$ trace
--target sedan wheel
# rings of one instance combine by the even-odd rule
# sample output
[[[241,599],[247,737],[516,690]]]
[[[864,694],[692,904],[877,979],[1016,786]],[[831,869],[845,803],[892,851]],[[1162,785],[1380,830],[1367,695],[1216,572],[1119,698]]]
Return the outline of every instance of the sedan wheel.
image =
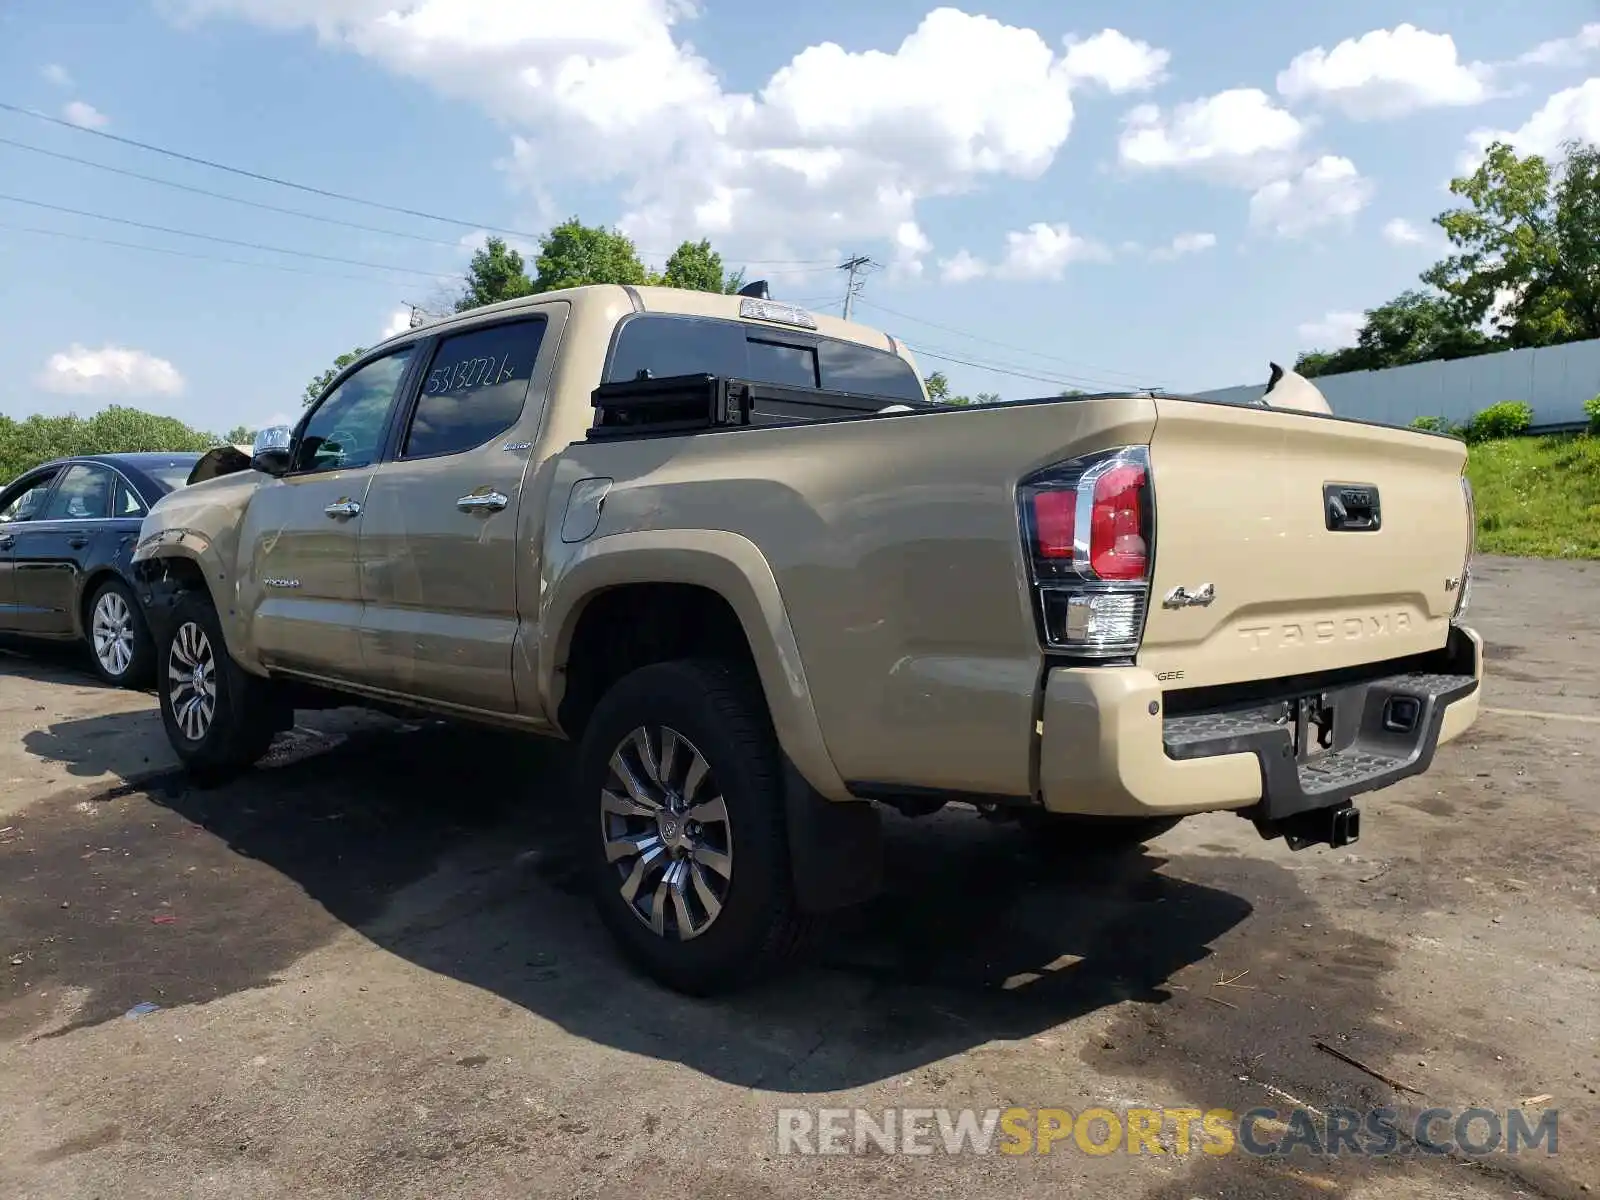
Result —
[[[108,589],[100,595],[94,606],[91,623],[92,646],[97,660],[107,676],[118,679],[124,676],[133,662],[136,631],[132,613],[125,599],[118,591]]]
[[[606,859],[613,866],[621,895],[635,916],[657,936],[684,942],[702,935],[720,916],[733,874],[733,839],[727,808],[704,756],[688,739],[669,726],[636,727],[610,755],[608,776],[599,796]]]
[[[202,742],[209,731],[215,713],[217,694],[215,657],[209,637],[196,621],[186,621],[174,633],[169,659],[167,685],[172,715],[183,735],[193,742]]]
[[[155,648],[142,611],[131,590],[120,579],[106,578],[87,596],[82,625],[94,672],[105,682],[116,687],[141,688],[148,686],[154,677]]]

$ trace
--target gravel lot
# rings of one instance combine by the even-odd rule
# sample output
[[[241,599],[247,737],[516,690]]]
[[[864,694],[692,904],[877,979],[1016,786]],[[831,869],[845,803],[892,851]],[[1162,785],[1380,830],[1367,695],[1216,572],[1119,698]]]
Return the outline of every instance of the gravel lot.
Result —
[[[102,689],[64,653],[0,654],[0,1187],[6,1197],[599,1197],[899,1196],[908,1184],[926,1196],[1369,1197],[1579,1196],[1600,1187],[1600,755],[1600,613],[1591,601],[1600,566],[1490,559],[1480,565],[1471,618],[1490,644],[1489,711],[1425,776],[1365,800],[1363,842],[1293,854],[1232,816],[1194,818],[1132,858],[1049,862],[1014,831],[958,812],[892,824],[891,894],[830,928],[815,965],[783,985],[712,1004],[667,995],[622,968],[574,885],[561,834],[563,748],[348,713],[309,714],[264,770],[222,791],[188,791],[173,770],[152,697]],[[810,1156],[777,1153],[778,1108],[1190,1107],[1515,1108],[1559,1109],[1559,1152],[1317,1157],[1161,1153]],[[1402,1091],[1316,1046],[1318,1040],[1406,1087]]]

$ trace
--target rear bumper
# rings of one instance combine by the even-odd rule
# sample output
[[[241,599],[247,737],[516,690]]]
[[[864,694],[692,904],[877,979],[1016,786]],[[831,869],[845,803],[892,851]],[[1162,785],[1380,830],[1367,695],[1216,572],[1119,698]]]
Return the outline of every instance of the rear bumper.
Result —
[[[1453,627],[1447,647],[1427,662],[1391,672],[1378,668],[1370,679],[1342,679],[1318,689],[1317,706],[1331,713],[1326,752],[1301,760],[1295,750],[1296,705],[1283,699],[1212,707],[1183,706],[1169,715],[1167,695],[1153,673],[1136,668],[1062,668],[1051,672],[1045,688],[1039,786],[1045,808],[1052,812],[1105,816],[1154,817],[1233,809],[1267,829],[1305,813],[1346,806],[1353,796],[1385,787],[1429,769],[1436,747],[1462,734],[1476,720],[1482,681],[1482,643],[1473,631]]]

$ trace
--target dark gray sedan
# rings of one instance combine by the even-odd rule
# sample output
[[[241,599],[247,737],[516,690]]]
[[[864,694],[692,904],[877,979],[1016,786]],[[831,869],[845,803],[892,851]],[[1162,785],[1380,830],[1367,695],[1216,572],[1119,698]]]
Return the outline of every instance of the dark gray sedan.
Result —
[[[150,683],[154,654],[150,636],[128,577],[131,555],[144,515],[161,496],[185,484],[202,455],[191,453],[132,453],[62,458],[28,471],[0,492],[0,633],[52,640],[81,640],[89,646],[94,669],[108,683],[135,688]]]

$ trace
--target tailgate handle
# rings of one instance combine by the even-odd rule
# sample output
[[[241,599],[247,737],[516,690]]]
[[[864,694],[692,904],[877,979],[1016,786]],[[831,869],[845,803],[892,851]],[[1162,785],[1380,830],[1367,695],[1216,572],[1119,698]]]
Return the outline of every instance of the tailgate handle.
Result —
[[[1330,531],[1377,531],[1381,526],[1381,504],[1377,488],[1369,484],[1325,483],[1323,493],[1326,528]]]

